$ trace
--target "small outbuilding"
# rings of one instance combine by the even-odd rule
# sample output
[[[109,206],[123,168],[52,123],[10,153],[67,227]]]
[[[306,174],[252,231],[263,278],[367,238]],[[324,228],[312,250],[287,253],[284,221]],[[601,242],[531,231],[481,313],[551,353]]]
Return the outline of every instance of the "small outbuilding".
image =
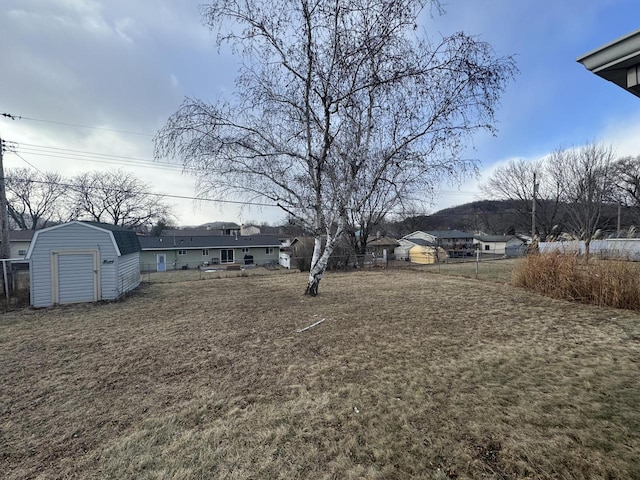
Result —
[[[409,253],[409,260],[411,263],[424,264],[433,264],[439,262],[445,261],[447,257],[446,251],[440,247],[429,245],[416,245],[410,248]]]
[[[141,247],[135,232],[116,226],[102,223],[73,221],[36,231],[26,256],[31,265],[30,288],[32,306],[43,307],[59,304],[78,303],[117,299],[123,294],[137,287],[140,283],[140,255]]]

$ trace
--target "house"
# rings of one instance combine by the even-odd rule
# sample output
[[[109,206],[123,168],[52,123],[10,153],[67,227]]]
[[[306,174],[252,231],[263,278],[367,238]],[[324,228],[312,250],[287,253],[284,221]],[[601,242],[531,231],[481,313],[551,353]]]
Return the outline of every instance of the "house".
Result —
[[[141,270],[146,271],[160,271],[197,268],[203,266],[215,266],[219,268],[226,268],[231,265],[258,265],[277,264],[279,259],[280,245],[280,239],[274,235],[253,235],[249,236],[233,235],[186,235],[161,236],[157,237],[141,236],[139,240],[142,248],[141,259]]]
[[[579,57],[577,61],[590,71],[598,76],[615,84],[636,96],[640,97],[640,29],[639,29]]]
[[[291,266],[291,259],[295,254],[296,244],[298,244],[299,240],[298,238],[288,238],[281,241],[279,256],[279,265],[290,270]]]
[[[137,235],[132,231],[117,226],[93,222],[74,221],[36,231],[25,258],[30,261],[31,275],[30,285],[32,306],[43,307],[55,304],[75,303],[117,299],[124,293],[137,287],[140,282],[140,246]]]
[[[199,228],[205,230],[209,232],[209,235],[228,235],[233,236],[241,234],[241,226],[235,223],[231,222],[212,222],[204,224]]]
[[[525,243],[522,239],[514,235],[478,235],[474,237],[474,239],[478,249],[484,254],[506,255],[508,250],[516,249]]]
[[[386,236],[382,236],[369,241],[366,246],[367,253],[371,254],[377,258],[388,258],[388,256],[394,253],[395,249],[400,245],[397,240]]]
[[[251,225],[245,226],[243,223],[240,227],[240,235],[246,236],[253,235],[257,235],[261,233],[261,229],[259,227]]]
[[[409,252],[411,248],[417,245],[424,246],[415,240],[423,240],[427,241],[429,245],[442,247],[446,252],[449,258],[470,256],[474,254],[474,238],[473,234],[457,230],[445,230],[443,231],[417,231],[405,236],[398,241],[399,245],[395,250],[396,259],[405,260],[409,260]]]
[[[242,235],[242,227],[236,223],[230,222],[211,222],[198,227],[190,227],[175,229],[163,229],[161,233],[162,236],[219,236],[223,235],[230,236]]]
[[[19,258],[24,258],[28,250],[35,231],[33,230],[13,230],[8,232],[9,236],[10,252],[10,258],[14,259]]]

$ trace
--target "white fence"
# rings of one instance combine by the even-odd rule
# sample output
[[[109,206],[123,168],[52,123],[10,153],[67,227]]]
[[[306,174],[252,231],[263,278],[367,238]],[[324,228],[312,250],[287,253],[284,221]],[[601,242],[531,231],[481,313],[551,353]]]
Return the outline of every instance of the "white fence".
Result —
[[[590,244],[590,254],[600,256],[604,258],[610,258],[627,260],[640,261],[640,238],[633,238],[631,239],[618,239],[592,240]],[[586,253],[586,246],[584,241],[562,241],[560,242],[539,242],[539,251],[542,253],[557,253],[581,255]]]

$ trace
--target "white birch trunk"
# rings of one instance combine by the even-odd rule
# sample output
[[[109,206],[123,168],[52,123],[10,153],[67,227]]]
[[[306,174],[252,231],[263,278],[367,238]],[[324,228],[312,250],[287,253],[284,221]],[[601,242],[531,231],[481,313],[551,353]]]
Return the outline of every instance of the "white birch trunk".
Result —
[[[340,220],[335,234],[331,236],[327,235],[327,241],[323,251],[322,246],[322,238],[318,234],[315,238],[313,256],[305,295],[317,296],[318,292],[318,287],[328,264],[328,260],[332,253],[339,239],[344,231],[344,221]]]

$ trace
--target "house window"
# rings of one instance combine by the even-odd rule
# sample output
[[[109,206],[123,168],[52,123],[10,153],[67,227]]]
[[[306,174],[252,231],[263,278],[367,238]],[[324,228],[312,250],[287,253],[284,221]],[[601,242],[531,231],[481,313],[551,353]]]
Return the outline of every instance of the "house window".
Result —
[[[220,252],[220,263],[224,264],[227,263],[234,263],[234,250],[232,249],[222,249]]]
[[[265,250],[266,255],[273,255],[274,253],[274,248],[272,247],[267,247]]]
[[[484,249],[487,251],[491,250],[490,249],[490,245],[485,245]]]
[[[19,250],[18,253],[18,255],[22,256],[26,255],[26,250]]]
[[[202,251],[202,255],[205,256],[209,256],[209,249],[203,249]]]
[[[243,248],[242,249],[242,253],[249,253],[249,250],[251,250],[247,247]]]
[[[179,256],[183,256],[187,255],[187,250],[181,249],[182,250],[178,250],[178,254]]]

